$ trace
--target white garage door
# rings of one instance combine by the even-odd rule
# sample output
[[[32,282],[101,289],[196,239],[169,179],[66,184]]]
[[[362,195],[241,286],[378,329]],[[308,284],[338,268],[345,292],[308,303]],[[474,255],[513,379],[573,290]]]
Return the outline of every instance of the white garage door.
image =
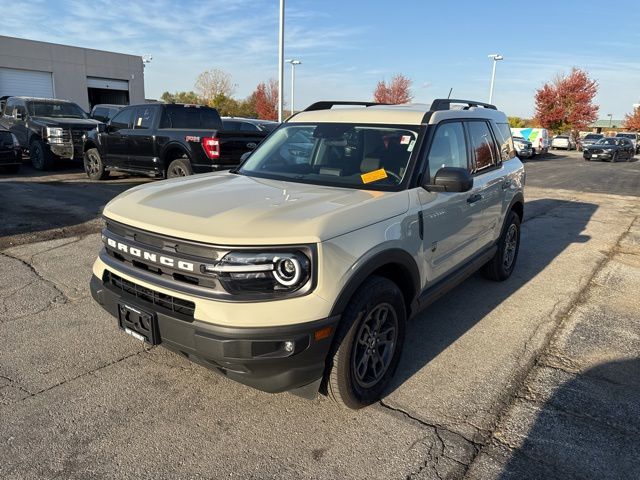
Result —
[[[24,70],[4,68],[0,68],[0,96],[8,95],[15,96],[26,96],[52,98],[54,97],[52,74],[48,72]]]
[[[104,78],[92,77],[87,77],[87,83],[89,88],[109,89],[116,90],[121,90],[128,91],[128,81],[124,80],[108,79]]]

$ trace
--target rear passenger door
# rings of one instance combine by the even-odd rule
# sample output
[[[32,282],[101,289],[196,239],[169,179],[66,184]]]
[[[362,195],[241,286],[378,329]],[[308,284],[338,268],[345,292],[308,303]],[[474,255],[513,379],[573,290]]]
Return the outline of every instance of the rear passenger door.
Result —
[[[454,270],[478,252],[479,235],[482,228],[483,214],[478,197],[479,188],[475,186],[468,192],[455,192],[429,191],[419,188],[418,194],[421,205],[424,225],[423,236],[426,270],[430,272],[429,281],[436,280]],[[426,156],[427,166],[424,175],[428,175],[431,184],[439,168],[454,167],[471,169],[472,161],[471,152],[467,144],[467,137],[463,121],[449,121],[438,124]]]

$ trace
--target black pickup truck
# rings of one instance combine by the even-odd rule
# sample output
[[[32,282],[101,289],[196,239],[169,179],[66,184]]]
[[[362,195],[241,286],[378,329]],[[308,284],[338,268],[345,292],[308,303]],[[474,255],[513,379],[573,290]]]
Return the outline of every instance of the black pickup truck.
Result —
[[[22,149],[29,151],[32,164],[37,170],[45,170],[51,168],[57,159],[81,159],[83,155],[83,137],[87,131],[95,129],[99,122],[89,118],[87,114],[75,103],[63,100],[25,97],[7,97],[0,121],[0,126],[14,134]]]
[[[125,107],[107,123],[88,133],[84,142],[85,170],[90,179],[98,180],[106,178],[112,170],[169,178],[232,168],[240,163],[240,157],[245,153],[251,151],[267,136],[268,132],[224,132],[221,119],[216,109],[199,105],[179,104],[143,104]]]

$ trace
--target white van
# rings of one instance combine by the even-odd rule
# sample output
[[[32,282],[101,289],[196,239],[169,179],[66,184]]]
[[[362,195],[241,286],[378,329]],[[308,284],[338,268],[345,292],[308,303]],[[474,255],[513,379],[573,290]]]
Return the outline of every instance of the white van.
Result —
[[[519,136],[524,138],[532,143],[533,151],[533,155],[547,153],[550,147],[550,138],[548,130],[543,128],[512,128],[511,131],[513,136]]]

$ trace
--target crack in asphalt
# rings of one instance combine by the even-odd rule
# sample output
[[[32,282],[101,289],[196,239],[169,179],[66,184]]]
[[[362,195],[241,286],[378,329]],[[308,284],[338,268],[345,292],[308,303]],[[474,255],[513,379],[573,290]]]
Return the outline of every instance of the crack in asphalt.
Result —
[[[35,267],[28,262],[18,257],[9,254],[5,252],[0,252],[0,256],[3,256],[17,261],[21,263],[27,267],[36,277],[45,283],[49,285],[57,292],[59,296],[63,298],[65,303],[69,302],[69,299],[58,287],[54,282],[46,278],[35,269]]]

